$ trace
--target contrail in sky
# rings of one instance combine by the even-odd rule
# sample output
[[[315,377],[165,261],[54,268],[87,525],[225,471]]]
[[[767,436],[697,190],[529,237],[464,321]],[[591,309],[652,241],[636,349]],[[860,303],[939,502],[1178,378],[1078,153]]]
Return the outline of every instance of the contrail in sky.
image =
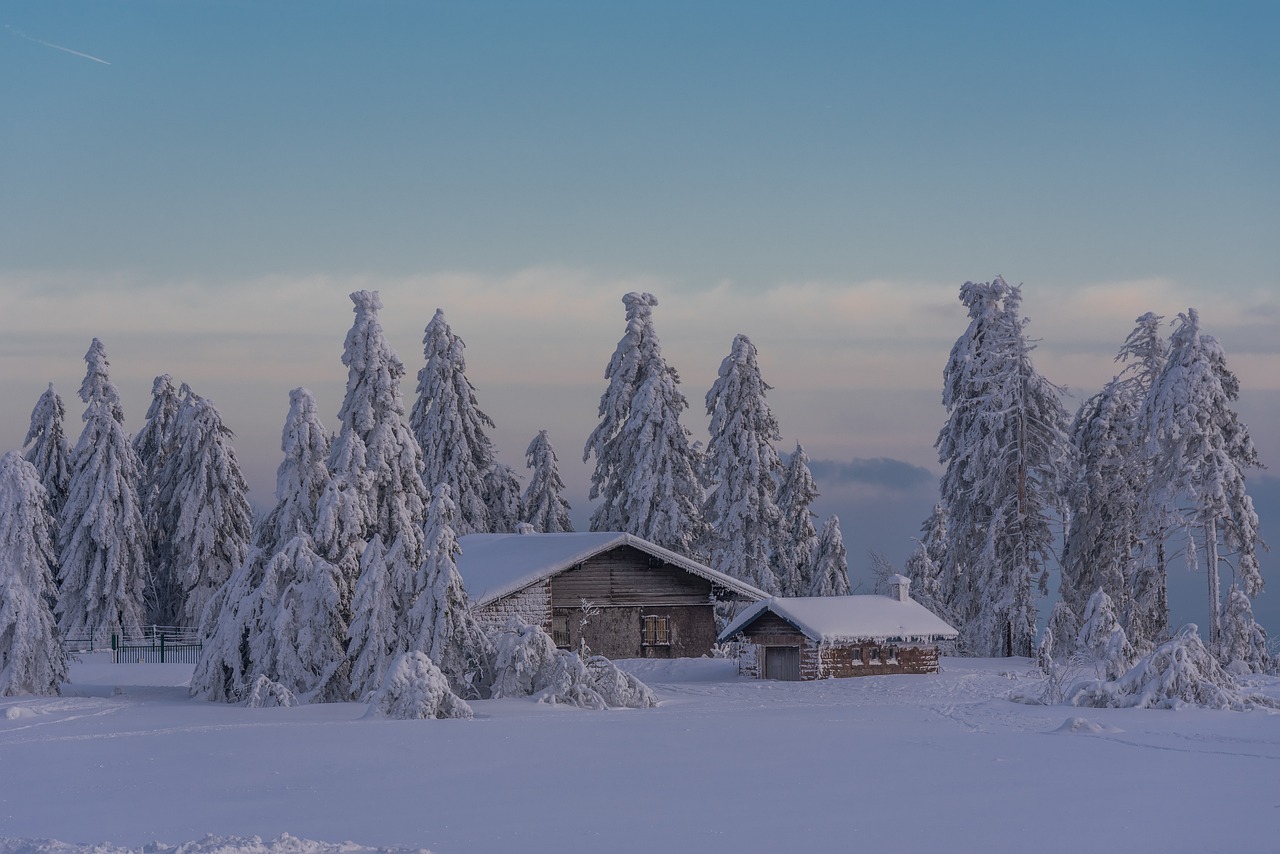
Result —
[[[81,52],[36,38],[5,24],[5,29],[17,36],[32,42],[106,65],[111,65],[110,62],[89,54]]]

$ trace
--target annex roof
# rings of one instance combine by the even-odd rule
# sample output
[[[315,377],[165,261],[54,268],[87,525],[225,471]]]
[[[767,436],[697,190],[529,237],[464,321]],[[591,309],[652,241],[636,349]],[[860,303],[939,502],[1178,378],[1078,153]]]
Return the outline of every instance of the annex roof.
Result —
[[[904,641],[949,638],[957,637],[958,631],[915,600],[900,601],[891,597],[876,595],[850,595],[844,596],[784,598],[773,597],[757,601],[746,609],[721,632],[718,641],[723,642],[747,627],[766,611],[773,613],[790,623],[808,637],[817,642],[832,642],[899,638]]]
[[[767,594],[753,586],[634,535],[616,532],[579,533],[475,534],[458,538],[461,553],[457,560],[457,566],[472,604],[483,605],[569,569],[597,555],[620,546],[628,545],[738,594],[753,600],[764,599]]]

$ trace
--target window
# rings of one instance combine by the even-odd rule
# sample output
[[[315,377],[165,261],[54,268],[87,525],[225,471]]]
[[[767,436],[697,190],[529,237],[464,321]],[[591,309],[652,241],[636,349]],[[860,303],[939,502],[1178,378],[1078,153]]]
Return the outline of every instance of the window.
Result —
[[[876,665],[881,664],[880,651],[878,647],[872,646],[869,650],[869,664]]]
[[[568,648],[570,644],[569,621],[568,615],[557,614],[552,616],[552,635],[553,641],[558,648]]]
[[[670,622],[668,616],[644,616],[643,621],[643,646],[670,646]]]

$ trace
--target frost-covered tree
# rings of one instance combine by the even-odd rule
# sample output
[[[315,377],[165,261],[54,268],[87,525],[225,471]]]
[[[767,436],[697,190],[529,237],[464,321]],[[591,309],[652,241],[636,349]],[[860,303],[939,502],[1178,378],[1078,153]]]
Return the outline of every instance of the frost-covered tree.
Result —
[[[485,502],[490,514],[490,533],[514,533],[523,521],[524,509],[519,477],[511,467],[501,463],[495,463],[485,475]]]
[[[365,542],[377,532],[386,543],[402,538],[404,558],[413,566],[423,558],[421,532],[428,492],[422,481],[423,457],[413,433],[404,422],[405,408],[399,385],[406,369],[386,339],[377,314],[382,307],[378,293],[364,290],[351,293],[356,318],[344,341],[343,363],[348,369],[346,393],[339,414],[340,432],[332,447],[329,468],[336,475],[343,475],[365,501],[365,526],[358,535]],[[363,454],[355,452],[352,441],[344,433],[356,436],[363,447]],[[332,562],[335,555],[325,555]]]
[[[153,624],[199,627],[205,606],[245,557],[252,542],[252,512],[247,497],[248,490],[231,443],[232,435],[212,402],[183,386],[183,400],[173,430],[177,443],[166,456],[157,499],[159,517],[169,525],[164,561],[156,559],[153,591],[173,596],[149,595],[148,603]]]
[[[46,491],[50,514],[55,520],[59,518],[65,501],[70,479],[70,449],[64,433],[65,408],[61,399],[51,382],[32,411],[29,429],[24,440],[25,458],[35,469]]]
[[[330,479],[328,460],[331,449],[330,435],[320,420],[314,398],[309,390],[299,387],[290,391],[290,408],[282,431],[281,448],[285,457],[277,468],[276,504],[257,530],[254,540],[257,546],[273,554],[300,531],[314,536],[320,500]]]
[[[844,545],[838,517],[833,515],[824,524],[818,535],[811,562],[810,585],[807,596],[841,596],[850,594],[847,553]]]
[[[123,412],[117,390],[109,378],[109,365],[103,344],[95,338],[86,354],[87,371],[79,393],[85,403],[84,428],[71,455],[71,475],[58,536],[61,581],[58,606],[59,626],[64,636],[137,632],[144,621],[143,599],[147,572],[146,534],[137,493],[138,463],[123,426]]]
[[[346,650],[348,628],[343,614],[344,604],[341,599],[342,580],[339,569],[316,553],[308,534],[298,533],[271,560],[266,573],[279,579],[283,586],[273,622],[275,666],[265,674],[292,692],[313,702],[343,702],[350,695],[349,667]]]
[[[146,594],[147,618],[150,623],[173,625],[173,612],[182,598],[182,593],[171,571],[175,561],[172,533],[178,520],[170,514],[178,508],[166,507],[159,497],[164,489],[165,465],[169,456],[179,444],[178,415],[182,401],[170,375],[162,374],[153,379],[152,397],[143,426],[133,437],[132,444],[139,465],[138,494],[147,537],[147,554],[152,570],[148,578]]]
[[[646,685],[602,656],[582,656],[577,653],[557,649],[551,637],[539,626],[523,624],[513,617],[506,627],[495,634],[495,671],[490,695],[495,698],[532,696],[540,702],[600,709],[612,707],[647,708],[657,705],[656,698]]]
[[[570,532],[574,530],[569,514],[570,506],[563,496],[565,485],[558,471],[558,458],[551,444],[546,430],[541,430],[526,449],[526,463],[531,472],[530,480],[523,497],[524,515],[523,520],[533,526],[534,530],[541,533],[553,533]]]
[[[1104,589],[1099,587],[1087,601],[1078,635],[1076,647],[1083,654],[1088,656],[1106,679],[1114,680],[1129,669],[1137,657],[1122,627],[1115,605]]]
[[[584,463],[594,454],[596,461],[589,498],[601,500],[591,516],[591,530],[628,532],[680,553],[688,553],[693,545],[704,541],[706,527],[701,515],[702,493],[699,453],[690,443],[688,431],[679,423],[680,414],[689,404],[679,389],[679,374],[665,362],[652,321],[652,309],[658,302],[652,294],[631,292],[622,297],[626,310],[626,329],[603,375],[609,384],[599,404],[599,422],[584,447]]]
[[[372,508],[367,499],[372,478],[365,464],[366,454],[364,443],[353,429],[341,430],[333,443],[330,459],[332,473],[322,492],[317,505],[314,538],[317,549],[327,560],[340,568],[343,581],[343,601],[348,602],[359,577],[361,556],[366,544],[365,535],[372,530]],[[421,549],[421,531],[403,531],[398,540],[403,544],[407,538],[411,548]],[[395,569],[398,578],[408,577],[414,567],[406,558]]]
[[[55,582],[56,552],[51,539],[53,524],[48,507],[48,497],[37,470],[15,450],[0,457],[0,697],[20,694],[57,695],[67,674],[67,663],[51,608],[56,596]]]
[[[961,649],[976,655],[1031,655],[1036,631],[1035,591],[1046,592],[1046,563],[1052,552],[1052,520],[1059,507],[1069,460],[1060,390],[1035,372],[1031,359],[1033,345],[1025,335],[1026,320],[1021,316],[1021,288],[1008,286],[1000,277],[989,283],[965,282],[959,296],[969,312],[970,324],[954,346],[944,372],[943,402],[949,417],[937,440],[939,459],[945,468],[939,490],[950,530],[940,580],[959,623]]]
[[[474,388],[466,377],[465,344],[451,329],[442,310],[438,309],[423,333],[425,364],[418,374],[417,398],[410,419],[413,432],[422,448],[424,461],[423,479],[431,491],[440,483],[449,485],[457,507],[456,531],[459,536],[492,531],[492,510],[486,503],[486,479],[495,462],[493,446],[485,430],[494,428],[494,422],[479,409]]]
[[[948,622],[957,620],[950,607],[952,596],[943,587],[942,568],[945,562],[947,531],[945,512],[942,503],[937,503],[921,527],[921,536],[917,541],[917,546],[904,564],[903,574],[912,580],[911,593],[912,597]]]
[[[711,490],[704,506],[704,518],[709,526],[709,564],[718,571],[742,580],[775,595],[783,590],[774,568],[776,545],[781,539],[781,518],[776,502],[777,482],[784,472],[774,444],[781,438],[777,422],[765,399],[769,387],[760,374],[757,349],[747,336],[736,335],[729,355],[722,361],[717,378],[705,399],[710,422],[710,438],[705,454],[707,477]]]
[[[1053,671],[1056,662],[1066,661],[1076,650],[1080,633],[1079,619],[1071,608],[1063,602],[1055,603],[1037,649],[1037,659],[1040,667],[1047,675]]]
[[[452,526],[457,513],[448,484],[441,484],[434,489],[427,516],[426,535],[428,554],[416,577],[416,596],[409,612],[407,637],[412,638],[412,648],[426,653],[448,677],[455,690],[465,695],[474,695],[483,681],[483,669],[491,654],[490,642],[470,611],[464,586],[456,566],[456,558],[460,551]]]
[[[348,656],[351,662],[351,696],[358,700],[381,685],[393,654],[399,649],[407,648],[408,644],[397,636],[397,609],[391,598],[392,586],[385,549],[380,536],[375,535],[362,554],[359,580],[356,586],[351,610],[352,616],[348,632]]]
[[[1258,518],[1246,489],[1245,472],[1261,465],[1247,429],[1230,405],[1239,395],[1239,380],[1226,366],[1225,352],[1216,338],[1200,331],[1198,312],[1193,307],[1176,319],[1169,356],[1146,401],[1143,417],[1154,459],[1155,485],[1168,506],[1176,506],[1189,536],[1188,562],[1194,562],[1197,552],[1203,554],[1208,583],[1209,611],[1209,647],[1214,648],[1219,641],[1220,564],[1234,560],[1233,575],[1245,595],[1256,596],[1264,586],[1256,555],[1260,541]]]
[[[1273,664],[1267,645],[1267,632],[1255,621],[1249,597],[1234,584],[1230,588],[1224,603],[1219,643],[1216,652],[1219,661],[1230,671],[1237,674],[1261,673],[1271,671]]]
[[[205,612],[200,632],[204,640],[190,683],[191,694],[211,701],[233,703],[245,700],[258,675],[267,678],[266,670],[274,671],[274,621],[282,585],[275,572],[281,565],[271,563],[271,555],[259,548],[252,548],[227,582],[215,594]]]
[[[419,651],[411,651],[399,655],[391,664],[383,682],[370,699],[369,716],[403,720],[440,719],[471,719],[474,715],[469,705],[451,691],[448,678],[427,655]]]
[[[782,477],[776,501],[780,520],[779,527],[780,532],[775,541],[772,561],[773,571],[784,596],[801,596],[806,594],[809,588],[812,555],[817,539],[814,521],[816,515],[810,507],[819,494],[808,465],[809,459],[802,446],[798,443],[787,461]]]

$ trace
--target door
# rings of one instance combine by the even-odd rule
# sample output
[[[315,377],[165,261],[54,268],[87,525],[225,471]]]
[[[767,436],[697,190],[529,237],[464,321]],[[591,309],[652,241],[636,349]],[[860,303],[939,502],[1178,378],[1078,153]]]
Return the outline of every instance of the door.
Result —
[[[798,681],[800,677],[800,647],[784,646],[767,646],[765,650],[765,657],[764,678],[791,681]]]

